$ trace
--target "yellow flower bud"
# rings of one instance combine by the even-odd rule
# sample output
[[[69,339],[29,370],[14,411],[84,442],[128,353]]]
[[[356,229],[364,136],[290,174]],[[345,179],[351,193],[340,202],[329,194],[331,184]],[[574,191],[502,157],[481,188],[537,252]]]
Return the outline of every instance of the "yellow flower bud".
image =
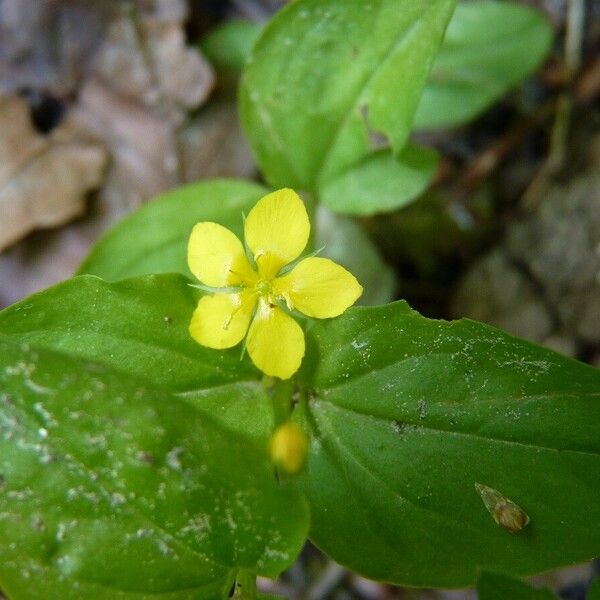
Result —
[[[298,426],[289,422],[278,427],[271,438],[269,446],[271,459],[276,465],[289,474],[294,474],[299,472],[304,464],[308,448],[308,437]]]

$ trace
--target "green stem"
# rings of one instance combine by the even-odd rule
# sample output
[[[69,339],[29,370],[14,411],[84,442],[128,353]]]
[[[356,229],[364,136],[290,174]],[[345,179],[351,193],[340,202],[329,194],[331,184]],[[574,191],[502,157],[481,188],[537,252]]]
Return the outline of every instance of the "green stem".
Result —
[[[256,578],[255,574],[245,570],[240,570],[237,575],[236,579],[235,588],[232,598],[232,600],[256,600],[257,596],[256,582]]]
[[[288,421],[291,414],[292,404],[291,400],[294,389],[294,385],[291,380],[276,380],[272,383],[271,394],[275,428]]]

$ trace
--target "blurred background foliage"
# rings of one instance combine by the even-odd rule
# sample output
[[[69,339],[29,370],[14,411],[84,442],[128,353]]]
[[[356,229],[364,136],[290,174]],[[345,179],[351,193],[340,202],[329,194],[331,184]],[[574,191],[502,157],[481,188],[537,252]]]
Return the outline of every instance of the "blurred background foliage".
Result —
[[[495,3],[464,2],[459,8],[433,70],[417,115],[413,141],[435,149],[441,158],[432,184],[408,205],[389,214],[350,219],[324,211],[319,216],[319,236],[335,257],[362,273],[370,304],[402,297],[427,316],[450,318],[471,316],[593,364],[600,364],[600,44],[600,4],[591,0],[520,0],[538,12],[533,17],[512,21],[494,19]],[[184,183],[212,177],[258,178],[258,170],[239,126],[236,91],[240,70],[264,23],[285,3],[272,0],[0,0],[0,308],[72,275],[96,239],[114,223],[154,196]],[[277,582],[262,581],[264,590],[298,599],[475,598],[475,591],[408,591],[370,582],[345,571],[308,545],[296,565]],[[583,598],[595,566],[585,565],[535,579],[568,598]]]

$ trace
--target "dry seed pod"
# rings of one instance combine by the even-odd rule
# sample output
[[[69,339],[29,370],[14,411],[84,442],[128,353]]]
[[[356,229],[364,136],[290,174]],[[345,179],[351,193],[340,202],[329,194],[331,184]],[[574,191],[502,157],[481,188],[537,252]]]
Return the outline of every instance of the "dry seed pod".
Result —
[[[496,523],[512,533],[517,533],[526,527],[530,519],[526,512],[519,506],[500,492],[490,487],[475,482],[475,488],[480,495],[486,508],[492,516]]]

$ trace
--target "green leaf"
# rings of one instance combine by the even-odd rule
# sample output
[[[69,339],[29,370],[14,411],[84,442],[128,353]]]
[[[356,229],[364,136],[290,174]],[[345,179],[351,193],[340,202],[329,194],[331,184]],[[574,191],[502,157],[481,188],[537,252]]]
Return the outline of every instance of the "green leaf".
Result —
[[[138,275],[173,271],[190,275],[186,262],[188,237],[194,224],[199,221],[215,221],[241,235],[243,227],[242,213],[247,212],[268,190],[254,183],[238,180],[211,180],[182,187],[164,194],[133,213],[108,232],[95,246],[80,268],[79,273],[93,274],[112,281]]]
[[[373,137],[379,147],[383,135],[397,155],[406,143],[426,78],[454,6],[454,0],[353,0],[342,2],[335,0],[298,0],[285,7],[269,23],[255,45],[243,75],[240,92],[240,106],[243,125],[266,180],[275,187],[287,186],[313,191],[360,162],[373,151]]]
[[[438,155],[435,151],[409,144],[400,153],[396,159],[389,150],[380,150],[365,157],[362,162],[337,176],[324,185],[321,191],[323,201],[330,209],[340,212],[361,215],[371,215],[377,213],[390,211],[403,207],[415,199],[427,188],[434,176],[438,165]]]
[[[228,431],[197,410],[196,406],[161,389],[102,365],[47,351],[0,335],[0,585],[11,600],[75,600],[89,598],[126,600],[226,598],[238,567],[273,577],[289,564],[300,550],[307,529],[307,513],[303,499],[276,482],[264,448]]]
[[[557,600],[557,597],[547,589],[535,589],[520,581],[504,575],[489,573],[483,573],[478,580],[477,585],[479,600]]]
[[[125,375],[141,379],[195,402],[198,408],[218,419],[232,429],[257,437],[266,437],[274,426],[270,403],[263,392],[259,373],[246,358],[240,361],[240,349],[217,351],[200,346],[189,335],[188,326],[199,295],[181,275],[168,274],[155,276],[147,276],[111,284],[93,276],[83,276],[72,279],[34,295],[0,312],[0,332],[18,341],[67,354],[75,358],[98,362]]]
[[[593,580],[589,588],[587,593],[586,600],[600,600],[600,578],[598,577]]]
[[[263,26],[259,23],[242,20],[230,20],[217,27],[201,40],[200,47],[206,57],[217,70],[236,72],[241,71],[249,55],[253,45],[260,34]]]
[[[324,247],[321,255],[330,258],[350,271],[356,277],[363,287],[364,291],[358,302],[363,305],[374,305],[383,304],[392,300],[396,289],[396,280],[393,270],[386,264],[375,246],[361,226],[352,218],[336,215],[320,204],[317,214],[316,239],[315,244],[317,248]]]
[[[207,388],[260,379],[258,372],[247,363],[239,361],[239,350],[227,351],[213,351],[197,344],[188,333],[187,328],[198,299],[198,292],[190,286],[190,281],[176,274],[139,277],[111,284],[93,276],[82,276],[71,279],[33,295],[0,312],[0,332],[17,340],[87,360],[96,361],[174,392],[187,393],[198,392]]]
[[[402,302],[381,307],[352,309],[340,318],[315,324],[310,331],[306,359],[299,376],[308,396],[295,417],[313,432],[307,471],[298,482],[311,504],[312,540],[332,558],[369,577],[406,585],[452,587],[473,584],[480,570],[493,569],[516,575],[525,575],[597,556],[600,545],[600,529],[589,524],[600,522],[600,373],[595,369],[482,324],[465,320],[450,322],[425,319]],[[495,522],[474,484],[489,486],[519,506],[531,518],[528,526],[514,534]]]
[[[477,1],[458,5],[448,27],[444,41],[434,63],[416,114],[415,128],[436,128],[459,124],[473,119],[537,69],[549,50],[553,36],[552,29],[541,13],[524,5],[486,1]]]

